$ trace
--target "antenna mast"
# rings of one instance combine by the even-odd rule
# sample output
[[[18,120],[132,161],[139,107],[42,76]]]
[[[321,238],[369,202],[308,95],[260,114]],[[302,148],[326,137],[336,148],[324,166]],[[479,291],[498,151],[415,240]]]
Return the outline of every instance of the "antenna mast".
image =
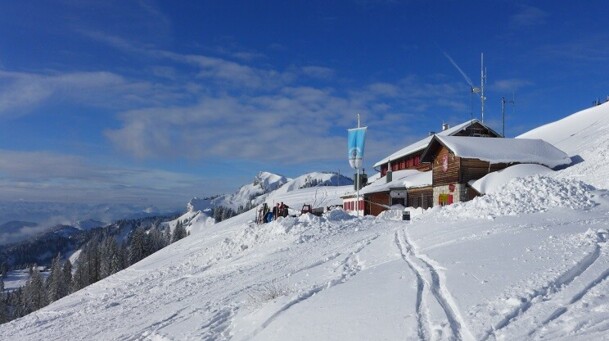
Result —
[[[514,100],[514,95],[513,93],[512,100],[508,101],[504,98],[506,97],[502,97],[501,102],[502,100],[502,134],[505,139],[505,107],[506,103],[512,104],[512,108],[513,110]]]
[[[485,99],[484,91],[486,79],[486,70],[484,67],[484,62],[483,53],[481,53],[481,86],[480,88],[481,94],[480,93],[481,98],[481,121],[484,122],[484,109]]]

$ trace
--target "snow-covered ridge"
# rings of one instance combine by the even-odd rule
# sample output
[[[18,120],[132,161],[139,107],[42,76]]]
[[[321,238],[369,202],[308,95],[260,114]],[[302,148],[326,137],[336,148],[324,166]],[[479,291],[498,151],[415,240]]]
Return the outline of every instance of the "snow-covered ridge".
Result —
[[[259,172],[251,183],[241,186],[235,193],[215,196],[208,198],[192,198],[187,205],[187,212],[175,220],[166,223],[172,231],[178,221],[183,222],[189,232],[196,233],[215,223],[213,217],[220,216],[214,210],[224,210],[229,209],[236,213],[241,213],[265,202],[273,206],[276,202],[284,201],[292,207],[291,211],[298,210],[304,203],[313,204],[319,207],[342,204],[341,200],[333,194],[337,191],[344,192],[343,187],[353,185],[352,179],[330,172],[311,172],[292,179],[268,172]],[[309,200],[308,197],[313,197],[313,201]],[[325,187],[333,187],[336,189],[329,189]],[[313,189],[324,187],[322,190]]]
[[[252,183],[242,186],[234,193],[204,199],[198,198],[194,198],[186,205],[189,212],[203,211],[221,206],[229,208],[235,211],[242,209],[248,209],[264,202],[271,195],[279,195],[306,188],[328,186],[338,186],[353,185],[352,179],[330,172],[314,172],[305,174],[293,179],[287,178],[283,176],[267,172],[260,172],[254,179]]]
[[[558,176],[565,178],[573,178],[582,180],[598,188],[609,189],[609,133],[609,102],[580,111],[558,121],[550,123],[523,134],[517,138],[539,138],[551,143],[568,154],[576,162],[577,163],[559,172]]]

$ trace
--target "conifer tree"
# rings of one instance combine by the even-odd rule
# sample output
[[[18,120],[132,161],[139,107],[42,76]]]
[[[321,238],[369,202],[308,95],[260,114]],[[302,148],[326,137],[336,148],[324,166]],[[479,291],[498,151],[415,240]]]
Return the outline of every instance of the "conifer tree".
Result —
[[[23,288],[21,287],[13,291],[9,294],[7,299],[9,308],[8,320],[16,319],[25,315],[24,307],[23,302]]]
[[[87,250],[83,249],[80,254],[75,264],[76,265],[76,269],[73,276],[72,283],[72,292],[77,291],[91,284],[89,281],[89,265],[88,261]]]
[[[99,274],[99,279],[105,278],[118,271],[113,268],[112,262],[114,258],[118,251],[118,247],[114,238],[110,236],[106,236],[102,241],[99,247],[99,267],[100,265]]]
[[[71,287],[72,279],[72,264],[71,262],[68,258],[64,263],[62,268],[62,272],[63,282],[65,284],[63,288],[66,291],[62,293],[64,297],[72,292],[72,285]]]
[[[130,242],[129,247],[129,264],[135,264],[146,256],[146,233],[142,227],[138,227],[133,231]]]
[[[88,243],[86,247],[87,251],[86,253],[88,266],[88,285],[96,282],[100,280],[100,272],[99,274],[100,267],[100,263],[99,240],[97,239],[93,239]]]
[[[2,290],[0,293],[0,324],[4,323],[9,321],[9,315],[8,306],[6,300],[6,295]],[[2,282],[3,283],[1,277],[0,278],[0,282]],[[3,288],[3,284],[2,285]]]
[[[53,302],[65,296],[65,286],[67,285],[64,281],[62,270],[61,257],[59,253],[52,261],[51,270],[48,278],[47,279],[47,293],[49,303]]]
[[[172,237],[172,243],[177,241],[187,236],[186,230],[183,225],[181,221],[178,220],[178,221],[174,229]]]
[[[154,253],[159,250],[163,248],[167,245],[165,241],[165,237],[161,231],[161,230],[155,227],[154,227],[149,230],[148,236],[150,241],[150,251],[149,249],[150,254]]]
[[[31,275],[26,284],[24,288],[23,295],[23,306],[26,313],[27,314],[36,310],[40,309],[48,304],[47,298],[47,294],[45,288],[44,281],[36,265],[32,267]]]

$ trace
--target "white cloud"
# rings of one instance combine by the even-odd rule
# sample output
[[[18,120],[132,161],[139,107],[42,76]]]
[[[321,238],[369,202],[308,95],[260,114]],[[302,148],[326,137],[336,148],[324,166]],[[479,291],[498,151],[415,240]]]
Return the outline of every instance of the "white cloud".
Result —
[[[101,202],[124,203],[140,202],[145,200],[162,205],[171,205],[175,208],[176,203],[184,203],[193,196],[202,194],[203,187],[207,185],[209,190],[219,189],[219,186],[211,186],[209,181],[197,176],[154,169],[119,167],[112,167],[96,164],[92,164],[82,157],[73,155],[42,152],[24,152],[0,150],[0,200],[23,200],[97,203]]]
[[[319,66],[305,66],[301,68],[302,72],[306,75],[313,78],[324,79],[330,79],[334,77],[335,76],[335,72],[333,69],[325,67]]]
[[[609,38],[609,34],[592,32],[588,35],[579,37],[575,40],[567,41],[556,43],[550,43],[540,46],[536,51],[537,55],[544,59],[549,59],[558,60],[562,62],[570,62],[575,61],[579,62],[604,64],[609,57],[609,45],[599,43],[605,41]]]
[[[515,14],[510,17],[510,26],[514,28],[531,28],[529,27],[540,25],[545,23],[546,19],[549,15],[547,12],[540,9],[536,7],[525,5],[521,5],[519,8],[519,12]]]
[[[36,108],[50,101],[57,101],[75,103],[87,106],[121,110],[145,106],[166,105],[170,103],[183,102],[193,96],[191,84],[175,82],[171,83],[152,82],[142,79],[129,79],[121,75],[107,71],[89,72],[70,72],[66,73],[56,72],[41,73],[9,72],[0,70],[0,116],[17,116],[27,114]],[[161,72],[166,78],[171,76],[172,68],[161,68],[156,71]]]
[[[533,84],[532,82],[524,79],[504,79],[502,80],[498,80],[492,84],[492,88],[497,91],[502,92],[512,92],[517,91],[522,88],[529,86]]]
[[[271,94],[230,95],[224,94],[219,96],[209,95],[201,97],[197,105],[150,108],[127,111],[120,115],[121,128],[107,130],[106,135],[117,148],[137,157],[165,159],[170,157],[201,158],[207,160],[226,158],[267,162],[302,163],[340,159],[344,150],[344,137],[341,132],[355,124],[355,113],[362,113],[366,124],[379,130],[374,138],[380,138],[379,145],[384,145],[383,139],[398,131],[402,131],[422,109],[437,108],[465,111],[467,106],[458,100],[459,89],[456,85],[420,83],[415,79],[406,79],[397,85],[377,83],[347,94],[338,94],[333,88],[319,88],[300,86],[282,87]]]

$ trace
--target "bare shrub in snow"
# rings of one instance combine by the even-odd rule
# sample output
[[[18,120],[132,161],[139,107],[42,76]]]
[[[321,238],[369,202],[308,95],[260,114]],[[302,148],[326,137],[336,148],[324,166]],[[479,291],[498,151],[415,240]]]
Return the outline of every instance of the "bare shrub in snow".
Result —
[[[267,302],[272,301],[280,297],[287,296],[292,292],[288,287],[275,281],[273,281],[252,289],[252,291],[248,293],[250,299],[250,303],[258,305]]]

